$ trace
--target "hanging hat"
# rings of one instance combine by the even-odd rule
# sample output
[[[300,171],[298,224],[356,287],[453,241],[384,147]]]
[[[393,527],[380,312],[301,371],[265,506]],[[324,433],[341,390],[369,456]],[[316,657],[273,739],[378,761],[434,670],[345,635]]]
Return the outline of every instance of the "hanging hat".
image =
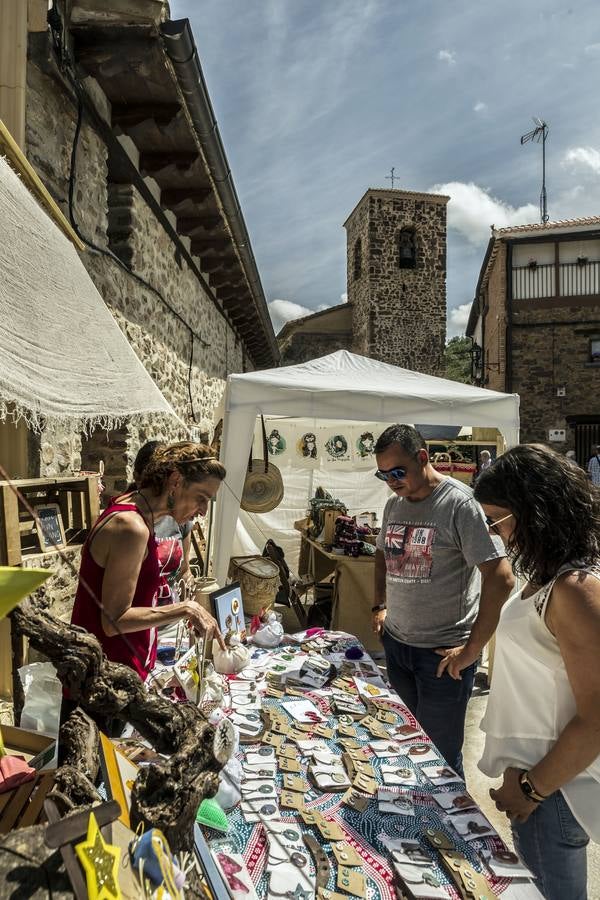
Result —
[[[258,513],[266,513],[272,511],[281,503],[284,493],[283,481],[280,470],[269,461],[267,469],[264,459],[253,459],[246,476],[241,502],[241,508],[247,512]]]

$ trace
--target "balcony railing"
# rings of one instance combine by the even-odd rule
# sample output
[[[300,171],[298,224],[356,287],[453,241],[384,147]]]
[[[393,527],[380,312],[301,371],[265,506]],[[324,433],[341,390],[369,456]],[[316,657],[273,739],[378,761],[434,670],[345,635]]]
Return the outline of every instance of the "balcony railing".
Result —
[[[544,265],[512,267],[512,295],[514,300],[540,299],[558,296],[568,297],[573,296],[594,296],[600,294],[600,261],[579,262]],[[556,282],[558,272],[558,292],[556,288]]]

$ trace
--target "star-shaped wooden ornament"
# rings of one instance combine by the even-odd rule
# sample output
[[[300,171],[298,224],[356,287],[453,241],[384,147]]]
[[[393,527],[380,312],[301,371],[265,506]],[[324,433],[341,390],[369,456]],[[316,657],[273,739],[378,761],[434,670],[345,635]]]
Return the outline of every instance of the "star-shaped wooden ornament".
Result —
[[[86,874],[87,887],[89,900],[122,900],[122,894],[119,887],[118,878],[118,869],[121,852],[120,848],[106,843],[103,838],[96,819],[93,813],[90,813],[86,840],[75,846],[75,851]]]

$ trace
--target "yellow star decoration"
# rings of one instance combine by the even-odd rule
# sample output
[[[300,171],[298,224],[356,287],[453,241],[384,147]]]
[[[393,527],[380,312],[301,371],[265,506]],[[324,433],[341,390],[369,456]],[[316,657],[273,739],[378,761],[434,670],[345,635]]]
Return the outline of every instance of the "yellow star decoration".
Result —
[[[118,869],[121,851],[118,847],[105,843],[93,813],[90,813],[86,840],[76,845],[75,850],[85,872],[89,900],[122,900],[122,896],[118,882]]]

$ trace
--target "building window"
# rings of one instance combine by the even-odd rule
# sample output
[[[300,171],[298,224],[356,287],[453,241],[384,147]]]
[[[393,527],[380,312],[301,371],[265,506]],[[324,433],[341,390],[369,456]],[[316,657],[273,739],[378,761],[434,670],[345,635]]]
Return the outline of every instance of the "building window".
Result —
[[[354,244],[353,273],[354,280],[358,280],[361,276],[362,270],[362,243],[359,237]]]
[[[589,351],[590,353],[590,363],[600,364],[600,336],[595,336],[590,339]]]
[[[412,269],[416,268],[416,238],[415,229],[411,227],[406,227],[401,230],[398,237],[399,265],[399,269]]]

